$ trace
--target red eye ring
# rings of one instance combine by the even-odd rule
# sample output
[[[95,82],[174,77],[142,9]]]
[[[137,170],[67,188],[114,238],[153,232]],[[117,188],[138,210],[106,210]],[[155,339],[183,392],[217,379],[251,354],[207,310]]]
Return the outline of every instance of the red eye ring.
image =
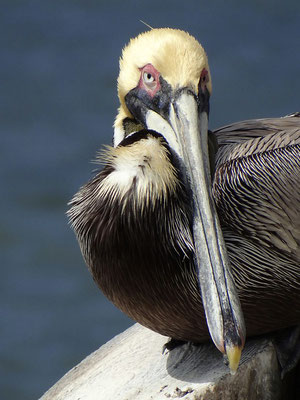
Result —
[[[204,68],[201,73],[200,80],[200,84],[207,84],[209,81],[209,76],[208,71]]]
[[[160,73],[154,68],[152,64],[146,64],[144,67],[140,68],[141,73],[139,82],[138,87],[145,90],[152,98],[160,88],[160,80],[159,82]]]
[[[204,68],[201,73],[199,81],[199,92],[200,90],[203,94],[207,89],[207,85],[209,81],[209,74],[207,69],[205,68]]]

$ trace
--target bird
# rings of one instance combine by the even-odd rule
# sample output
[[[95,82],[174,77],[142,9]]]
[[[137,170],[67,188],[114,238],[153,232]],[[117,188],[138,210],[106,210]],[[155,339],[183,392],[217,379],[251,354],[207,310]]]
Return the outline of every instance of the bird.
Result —
[[[120,105],[114,126],[113,145],[105,148],[96,160],[103,167],[90,181],[81,187],[70,202],[68,217],[76,235],[85,261],[95,281],[107,298],[132,319],[160,334],[170,337],[174,344],[183,342],[202,343],[211,340],[228,359],[230,369],[236,372],[246,336],[255,336],[299,325],[300,321],[300,112],[281,118],[268,118],[238,122],[212,131],[208,130],[209,102],[212,90],[211,77],[207,56],[199,42],[185,31],[168,28],[149,29],[132,39],[122,52],[118,82],[118,94]]]

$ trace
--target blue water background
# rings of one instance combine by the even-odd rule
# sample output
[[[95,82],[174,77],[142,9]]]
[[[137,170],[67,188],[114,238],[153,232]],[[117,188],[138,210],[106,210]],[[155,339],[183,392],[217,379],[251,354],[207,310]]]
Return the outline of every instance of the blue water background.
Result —
[[[9,0],[0,2],[0,200],[0,231],[1,263],[0,299],[0,400],[36,399],[73,366],[105,342],[133,323],[107,301],[95,285],[84,264],[76,241],[65,216],[68,201],[79,187],[90,178],[94,165],[90,163],[102,145],[111,141],[113,122],[118,105],[116,90],[116,80],[118,73],[118,59],[122,48],[129,38],[146,29],[140,19],[155,27],[174,27],[187,30],[199,39],[207,50],[211,68],[213,87],[210,126],[216,127],[231,121],[257,117],[280,116],[300,109],[300,1],[192,1],[160,0],[144,1],[40,0],[28,1]]]

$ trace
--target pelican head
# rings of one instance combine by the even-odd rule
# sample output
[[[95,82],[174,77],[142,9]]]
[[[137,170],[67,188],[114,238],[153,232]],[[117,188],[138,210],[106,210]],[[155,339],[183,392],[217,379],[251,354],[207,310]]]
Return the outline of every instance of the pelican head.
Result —
[[[184,31],[166,28],[150,30],[131,40],[123,51],[120,63],[120,72],[118,80],[118,91],[120,106],[115,122],[114,145],[116,147],[130,136],[143,129],[157,132],[167,144],[177,161],[185,182],[189,186],[193,211],[193,227],[194,261],[196,266],[207,323],[211,337],[217,348],[228,357],[231,370],[236,371],[245,339],[245,327],[238,297],[232,277],[226,250],[218,218],[211,195],[211,181],[208,152],[208,124],[209,102],[211,91],[211,78],[206,53],[197,40]]]

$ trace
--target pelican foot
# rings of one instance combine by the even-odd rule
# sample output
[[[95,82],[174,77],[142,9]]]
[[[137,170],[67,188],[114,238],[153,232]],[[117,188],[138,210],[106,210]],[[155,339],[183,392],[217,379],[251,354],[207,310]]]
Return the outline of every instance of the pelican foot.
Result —
[[[275,337],[273,341],[276,351],[279,364],[281,368],[281,378],[283,379],[287,373],[296,367],[300,360],[300,325],[285,329],[279,332]]]
[[[168,351],[172,351],[174,349],[187,343],[189,342],[181,340],[170,338],[167,343],[165,343],[162,350],[162,354],[163,354]]]

